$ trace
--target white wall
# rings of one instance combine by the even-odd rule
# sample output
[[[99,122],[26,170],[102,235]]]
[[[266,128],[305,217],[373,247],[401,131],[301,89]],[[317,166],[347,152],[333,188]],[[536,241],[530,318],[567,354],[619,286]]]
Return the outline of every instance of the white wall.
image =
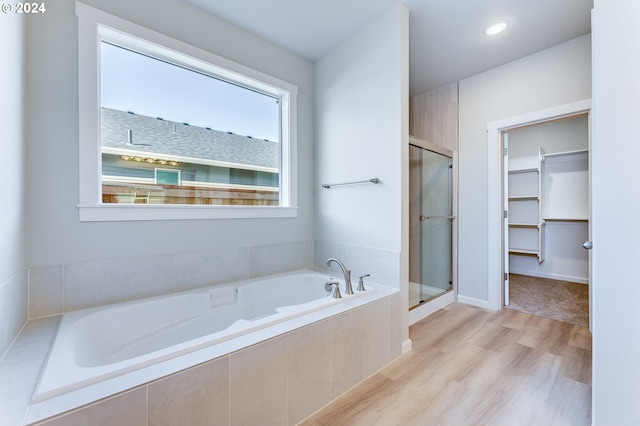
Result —
[[[584,99],[591,98],[591,73],[590,36],[583,36],[461,81],[459,87],[460,104],[459,175],[459,261],[458,294],[467,301],[486,307],[489,294],[488,283],[487,228],[488,188],[487,173],[487,123]]]
[[[4,159],[0,172],[0,182],[2,182],[2,194],[0,202],[0,353],[1,357],[26,320],[27,303],[26,296],[25,246],[24,242],[25,220],[25,149],[24,126],[25,120],[23,99],[25,82],[24,75],[24,19],[21,15],[7,14],[0,17],[0,56],[2,60],[0,72],[0,121],[2,154]]]
[[[314,255],[316,265],[322,266],[327,257],[333,256],[342,259],[355,276],[371,272],[371,280],[390,286],[406,289],[408,276],[408,228],[403,207],[408,205],[408,11],[402,6],[397,6],[370,23],[353,37],[318,61],[316,65],[316,147],[315,154],[316,180],[313,193],[317,194],[315,224],[316,245]],[[408,339],[408,311],[405,291],[399,301],[403,341]],[[323,189],[320,184],[367,180],[375,177],[380,179],[379,185],[367,184]]]
[[[28,181],[27,263],[31,266],[56,265],[98,259],[155,255],[222,248],[256,246],[313,240],[312,158],[313,136],[313,65],[254,36],[185,3],[174,0],[142,0],[134,2],[123,0],[87,0],[88,4],[294,84],[299,87],[298,108],[298,219],[211,220],[140,222],[80,223],[78,219],[78,98],[77,25],[73,0],[58,0],[47,5],[47,12],[27,24],[28,43],[27,76],[29,87],[27,94]]]
[[[318,195],[316,214],[316,235],[319,240],[397,251],[401,251],[401,194],[402,138],[405,131],[403,114],[405,98],[401,84],[404,70],[401,61],[402,9],[396,8],[373,22],[351,39],[316,63],[316,133],[317,137],[316,162],[317,170],[315,191]],[[382,181],[377,185],[370,184],[322,189],[320,184],[366,180],[376,177]]]
[[[640,424],[640,342],[640,316],[638,308],[640,297],[638,249],[640,199],[637,186],[640,181],[638,118],[640,114],[640,53],[638,46],[640,31],[637,21],[640,14],[640,2],[632,0],[621,1],[595,0],[593,19],[593,127],[592,144],[593,248],[592,253],[593,275],[593,424],[597,426]]]
[[[544,123],[539,125],[531,126],[509,130],[509,169],[527,168],[538,167],[538,147],[542,147],[546,154],[588,149],[588,119],[586,115],[573,118]]]

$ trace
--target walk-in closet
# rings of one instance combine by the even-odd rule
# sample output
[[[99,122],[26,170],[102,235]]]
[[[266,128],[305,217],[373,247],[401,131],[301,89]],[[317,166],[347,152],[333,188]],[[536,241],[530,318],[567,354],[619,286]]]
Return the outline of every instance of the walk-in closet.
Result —
[[[582,325],[588,325],[589,256],[582,244],[589,239],[589,116],[585,115],[513,129],[503,134],[505,169],[504,183],[506,227],[505,234],[508,254],[505,258],[505,270],[509,272],[505,294],[505,307]]]

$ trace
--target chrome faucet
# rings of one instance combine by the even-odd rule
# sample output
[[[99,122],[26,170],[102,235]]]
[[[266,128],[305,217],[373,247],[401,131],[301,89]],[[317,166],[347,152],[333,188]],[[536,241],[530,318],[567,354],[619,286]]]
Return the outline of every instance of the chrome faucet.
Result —
[[[342,271],[344,276],[345,281],[346,289],[345,293],[348,295],[353,295],[354,293],[352,288],[351,279],[350,277],[351,271],[346,268],[343,263],[338,260],[335,258],[329,258],[326,263],[327,266],[330,266],[332,262],[334,262],[338,264]]]

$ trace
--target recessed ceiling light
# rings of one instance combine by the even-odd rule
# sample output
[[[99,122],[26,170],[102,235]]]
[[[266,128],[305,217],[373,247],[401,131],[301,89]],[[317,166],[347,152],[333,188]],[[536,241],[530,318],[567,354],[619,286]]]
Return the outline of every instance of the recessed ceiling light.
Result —
[[[487,25],[484,29],[484,33],[488,35],[494,35],[498,34],[502,32],[507,28],[509,24],[509,20],[505,19],[499,19]]]

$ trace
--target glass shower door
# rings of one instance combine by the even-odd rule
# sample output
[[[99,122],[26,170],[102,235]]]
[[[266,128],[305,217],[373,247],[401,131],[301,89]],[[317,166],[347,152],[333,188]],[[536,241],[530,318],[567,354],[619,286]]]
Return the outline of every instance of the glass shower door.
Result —
[[[410,250],[410,307],[415,307],[452,289],[452,201],[452,179],[451,158],[445,155],[410,145],[410,206],[412,224]]]

